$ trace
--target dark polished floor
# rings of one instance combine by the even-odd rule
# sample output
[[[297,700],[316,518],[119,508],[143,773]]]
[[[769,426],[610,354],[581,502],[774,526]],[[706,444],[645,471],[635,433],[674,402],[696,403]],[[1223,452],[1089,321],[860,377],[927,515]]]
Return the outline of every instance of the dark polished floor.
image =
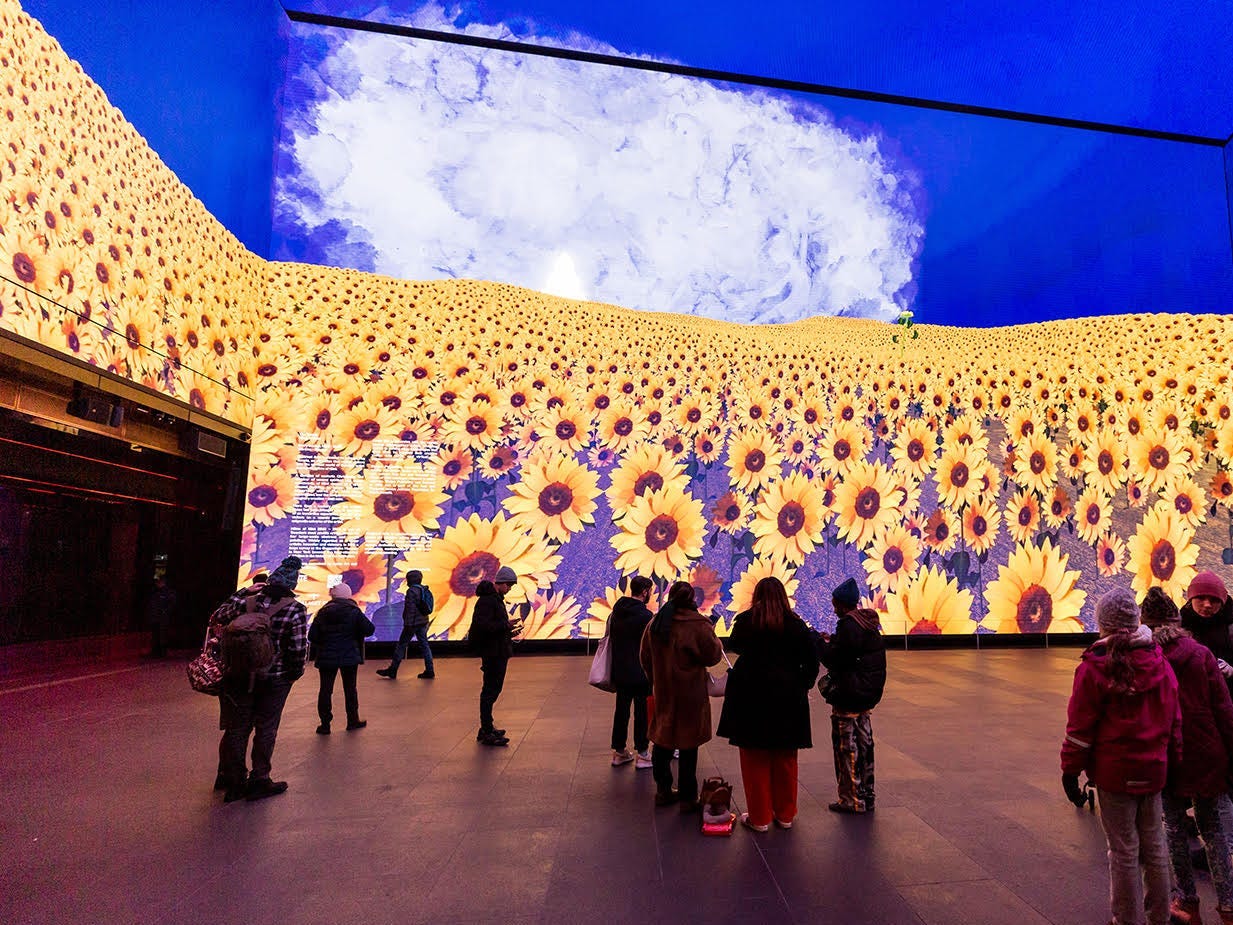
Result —
[[[731,838],[703,838],[696,818],[652,806],[651,772],[609,767],[612,698],[586,686],[587,658],[566,656],[516,656],[496,715],[513,739],[508,749],[487,750],[474,743],[479,670],[474,659],[441,659],[436,682],[416,681],[417,661],[394,683],[378,679],[372,662],[361,669],[360,698],[368,729],[316,736],[315,670],[294,688],[275,754],[275,776],[290,781],[289,793],[259,803],[226,805],[212,790],[218,733],[216,701],[190,691],[179,660],[87,669],[81,676],[10,683],[0,690],[0,910],[6,923],[209,923],[621,922],[650,921],[1090,925],[1107,921],[1104,845],[1096,817],[1068,805],[1059,788],[1058,754],[1076,649],[892,653],[887,698],[874,715],[879,809],[868,817],[838,817],[825,810],[834,792],[828,713],[814,695],[815,749],[801,754],[801,812],[795,829],[758,835],[738,828]],[[741,801],[737,752],[722,741],[702,750],[699,771],[725,773]]]

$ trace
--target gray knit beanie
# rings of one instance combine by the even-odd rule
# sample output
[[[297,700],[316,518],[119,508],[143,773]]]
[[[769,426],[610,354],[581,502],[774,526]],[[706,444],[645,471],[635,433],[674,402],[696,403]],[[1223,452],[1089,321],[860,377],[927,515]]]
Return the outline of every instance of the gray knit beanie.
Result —
[[[1102,595],[1095,606],[1095,615],[1100,633],[1106,636],[1118,631],[1134,631],[1140,626],[1140,610],[1133,592],[1126,588],[1116,588]]]

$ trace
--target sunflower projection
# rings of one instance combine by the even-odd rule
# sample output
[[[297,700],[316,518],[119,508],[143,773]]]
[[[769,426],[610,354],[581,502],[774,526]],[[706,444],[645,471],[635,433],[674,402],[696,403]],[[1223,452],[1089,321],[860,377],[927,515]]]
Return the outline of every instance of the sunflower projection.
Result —
[[[10,143],[3,167],[0,326],[253,428],[238,581],[306,549],[302,598],[315,611],[333,585],[346,582],[385,640],[396,638],[408,574],[418,570],[436,598],[429,631],[435,639],[461,639],[469,628],[477,586],[506,564],[519,576],[508,601],[521,613],[526,638],[561,639],[602,635],[612,605],[635,574],[651,578],[659,598],[677,577],[698,587],[701,607],[726,630],[765,575],[781,578],[797,611],[817,629],[834,627],[829,591],[852,576],[890,634],[1061,633],[1094,629],[1093,602],[1109,587],[1162,587],[1176,597],[1198,569],[1233,567],[1233,412],[1228,354],[1233,319],[1220,315],[1136,314],[975,330],[914,323],[911,343],[895,342],[896,325],[857,317],[811,317],[784,324],[737,324],[658,304],[656,313],[554,296],[499,281],[397,279],[359,271],[259,260],[237,244],[160,162],[93,84],[11,0],[0,1]]]

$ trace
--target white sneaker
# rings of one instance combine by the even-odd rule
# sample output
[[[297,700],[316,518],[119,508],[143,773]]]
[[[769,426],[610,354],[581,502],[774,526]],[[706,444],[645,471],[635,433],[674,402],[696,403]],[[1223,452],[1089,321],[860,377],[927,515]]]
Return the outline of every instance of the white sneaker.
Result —
[[[635,754],[627,749],[622,751],[613,751],[611,763],[613,767],[618,767],[629,763],[635,761]]]
[[[636,754],[635,769],[649,769],[653,767],[653,763],[648,749]]]

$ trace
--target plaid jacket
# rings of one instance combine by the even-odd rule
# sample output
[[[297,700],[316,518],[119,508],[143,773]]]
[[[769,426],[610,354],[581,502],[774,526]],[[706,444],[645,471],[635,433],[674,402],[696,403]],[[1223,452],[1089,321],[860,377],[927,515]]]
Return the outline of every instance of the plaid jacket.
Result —
[[[267,679],[293,681],[302,676],[306,660],[308,619],[306,607],[296,599],[276,612],[271,617],[271,635],[275,650],[274,660],[265,674]],[[280,602],[272,602],[264,592],[265,585],[258,585],[236,591],[215,610],[210,619],[210,645],[217,646],[219,630],[246,610],[251,596],[258,595],[257,606],[263,610],[274,610]]]

